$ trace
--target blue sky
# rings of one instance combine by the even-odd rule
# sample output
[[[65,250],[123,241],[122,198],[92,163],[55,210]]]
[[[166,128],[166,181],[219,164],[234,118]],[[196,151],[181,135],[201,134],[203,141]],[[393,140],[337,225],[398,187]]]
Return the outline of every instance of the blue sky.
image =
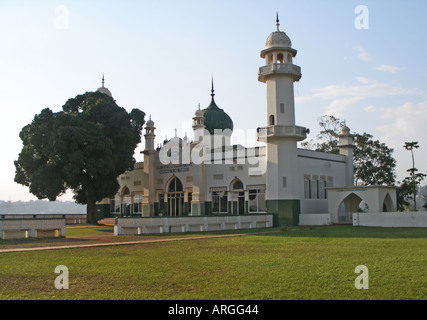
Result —
[[[0,104],[3,115],[0,120],[2,155],[1,159],[0,200],[23,200],[34,199],[27,189],[13,182],[14,164],[22,147],[18,134],[45,106],[59,112],[66,100],[84,92],[96,90],[101,84],[102,74],[117,103],[128,110],[136,107],[151,115],[156,125],[159,142],[173,135],[176,127],[180,136],[191,135],[191,119],[199,103],[203,109],[209,105],[211,77],[215,80],[216,103],[232,117],[235,127],[247,132],[245,144],[251,145],[255,128],[266,125],[265,85],[257,81],[258,68],[264,63],[259,55],[269,34],[275,30],[275,14],[279,12],[281,30],[286,31],[298,53],[296,63],[302,68],[303,78],[295,85],[296,123],[311,129],[310,139],[318,133],[318,118],[326,113],[344,119],[353,132],[367,132],[394,149],[397,162],[397,179],[402,180],[411,164],[410,153],[402,148],[405,141],[419,141],[420,149],[416,150],[416,168],[427,174],[427,63],[426,58],[427,3],[423,0],[402,1],[398,0],[352,1],[313,0],[293,1],[158,1],[4,1],[0,3]],[[357,29],[354,22],[360,14],[354,13],[357,5],[365,5],[369,15],[369,29]],[[142,143],[136,151],[137,160],[141,160]]]

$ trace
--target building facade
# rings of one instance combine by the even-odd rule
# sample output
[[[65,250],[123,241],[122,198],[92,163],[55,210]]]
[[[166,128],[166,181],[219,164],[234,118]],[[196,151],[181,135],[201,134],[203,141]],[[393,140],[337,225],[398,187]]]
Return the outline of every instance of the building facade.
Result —
[[[233,121],[224,110],[216,105],[214,88],[212,83],[210,106],[202,110],[198,108],[192,118],[194,141],[176,136],[164,142],[162,146],[155,147],[156,128],[153,120],[148,119],[145,129],[145,145],[143,162],[137,163],[133,171],[127,172],[119,177],[120,189],[114,198],[105,200],[97,205],[99,213],[104,216],[193,216],[216,215],[242,215],[260,213],[270,213],[274,215],[275,225],[297,225],[300,214],[328,213],[327,187],[353,187],[353,140],[348,127],[342,127],[339,143],[341,154],[331,154],[298,148],[297,143],[306,139],[308,131],[305,127],[296,125],[295,120],[294,83],[301,79],[301,68],[293,63],[297,53],[286,33],[280,30],[277,18],[276,30],[270,34],[260,55],[264,63],[259,69],[258,80],[266,85],[266,121],[256,130],[260,146],[248,148],[241,145],[231,145],[230,140],[233,130]],[[101,91],[111,94],[103,85]]]

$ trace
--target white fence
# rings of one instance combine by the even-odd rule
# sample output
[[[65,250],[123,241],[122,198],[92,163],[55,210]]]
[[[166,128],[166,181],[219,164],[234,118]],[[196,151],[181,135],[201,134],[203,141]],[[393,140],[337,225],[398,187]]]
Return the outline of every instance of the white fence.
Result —
[[[14,214],[0,214],[0,219],[8,219],[6,220],[13,219],[64,219],[66,220],[66,224],[79,224],[86,223],[87,219],[87,215],[85,214],[18,214],[12,213]]]
[[[264,214],[262,215],[250,215],[228,216],[213,216],[181,217],[158,217],[126,218],[118,218],[114,230],[115,235],[131,234],[136,235],[142,234],[180,232],[194,232],[243,229],[264,228],[268,228],[273,226],[273,215]]]

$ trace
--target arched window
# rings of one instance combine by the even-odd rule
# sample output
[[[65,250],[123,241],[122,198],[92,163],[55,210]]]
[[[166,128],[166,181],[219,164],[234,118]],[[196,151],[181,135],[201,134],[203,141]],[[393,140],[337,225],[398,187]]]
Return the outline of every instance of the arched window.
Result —
[[[269,120],[269,125],[275,125],[275,120],[274,115],[270,115]]]
[[[242,190],[243,188],[243,182],[242,184],[241,180],[237,180],[239,179],[235,180],[233,184],[232,185],[232,190]]]
[[[288,54],[287,57],[287,62],[288,64],[292,64],[292,58],[291,54]]]
[[[122,195],[123,197],[126,196],[130,195],[130,191],[128,187],[124,187],[122,190]]]
[[[184,198],[183,186],[181,180],[176,177],[173,177],[173,178],[170,182],[167,189],[168,207],[168,215],[171,216],[181,216],[183,212]]]
[[[233,214],[244,214],[245,210],[245,197],[244,186],[241,180],[240,180],[236,178],[231,184],[231,198],[232,204],[231,209]]]
[[[277,59],[278,63],[279,63],[283,64],[284,62],[284,57],[282,53],[281,53],[277,55]]]
[[[174,177],[170,182],[168,188],[168,192],[183,192],[183,186],[181,180],[176,177]]]

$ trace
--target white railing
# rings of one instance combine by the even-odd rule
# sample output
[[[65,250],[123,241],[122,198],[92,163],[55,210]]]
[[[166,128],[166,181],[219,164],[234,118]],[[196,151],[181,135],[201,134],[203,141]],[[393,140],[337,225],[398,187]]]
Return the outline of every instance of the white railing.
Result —
[[[276,63],[268,65],[259,68],[259,75],[264,75],[270,73],[286,73],[296,75],[301,75],[301,68],[298,66],[291,64],[287,64]]]
[[[295,126],[291,126],[273,125],[275,126],[270,126],[262,128],[258,131],[258,140],[269,136],[281,136],[296,137],[305,139],[307,135],[307,130],[305,127]]]

